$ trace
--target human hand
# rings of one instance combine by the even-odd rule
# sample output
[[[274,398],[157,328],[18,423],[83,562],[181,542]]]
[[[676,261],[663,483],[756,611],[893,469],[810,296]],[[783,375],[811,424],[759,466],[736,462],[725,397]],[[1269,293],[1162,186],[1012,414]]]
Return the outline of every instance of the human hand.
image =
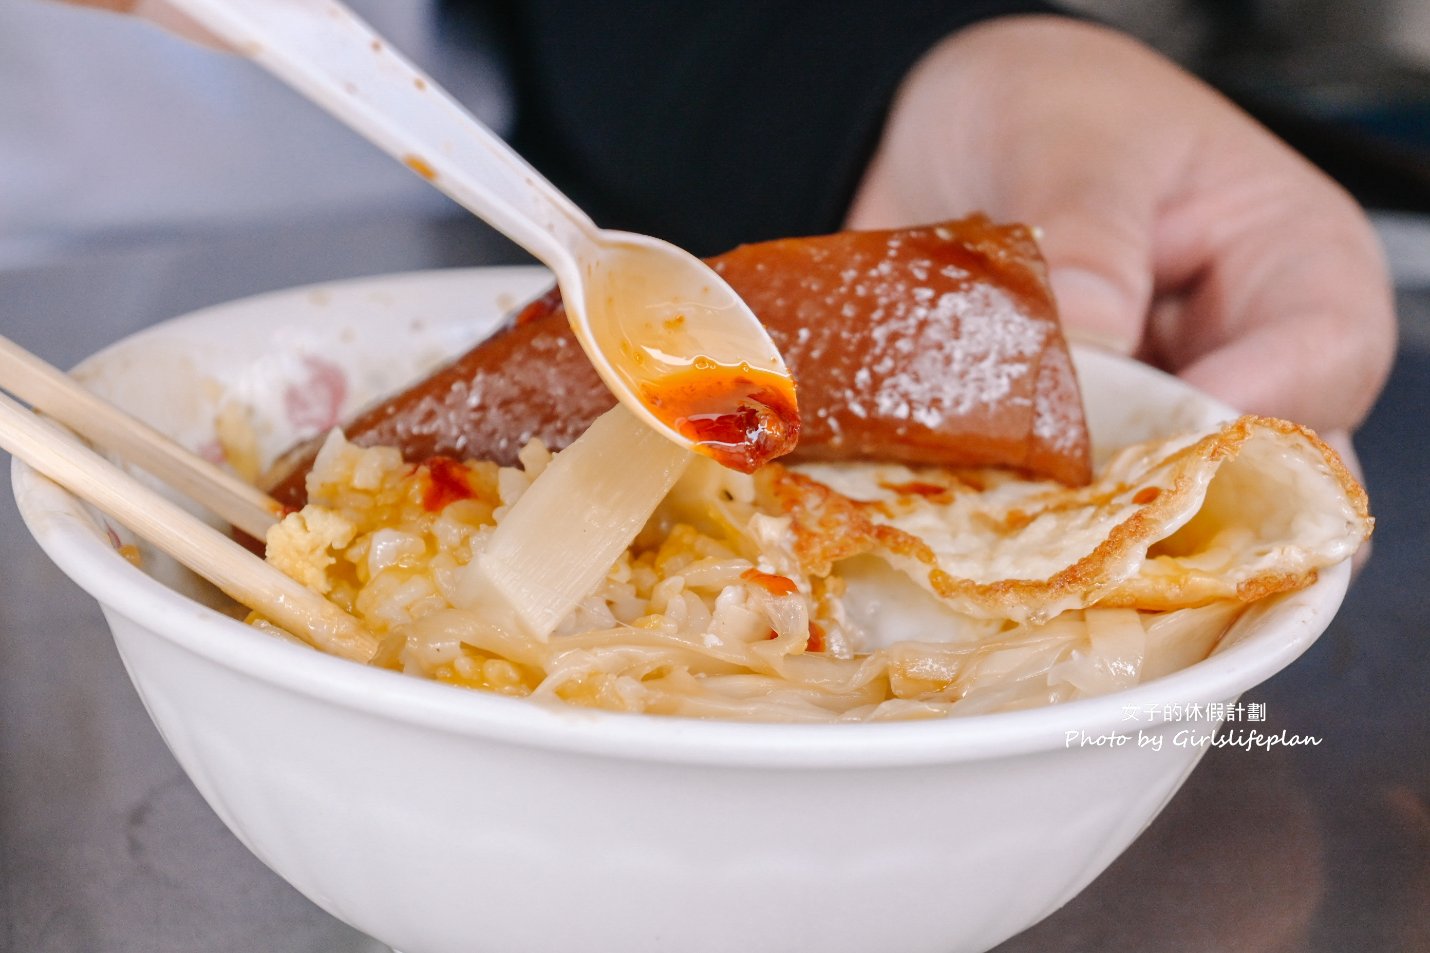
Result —
[[[847,219],[848,228],[874,228],[936,220],[982,209],[996,219],[1037,225],[1068,337],[1100,344],[1164,367],[1240,410],[1284,417],[1311,426],[1331,438],[1362,421],[1384,382],[1393,355],[1396,331],[1390,285],[1377,240],[1359,206],[1333,182],[1210,88],[1138,42],[1105,28],[1053,17],[1011,17],[974,26],[943,41],[907,77]]]

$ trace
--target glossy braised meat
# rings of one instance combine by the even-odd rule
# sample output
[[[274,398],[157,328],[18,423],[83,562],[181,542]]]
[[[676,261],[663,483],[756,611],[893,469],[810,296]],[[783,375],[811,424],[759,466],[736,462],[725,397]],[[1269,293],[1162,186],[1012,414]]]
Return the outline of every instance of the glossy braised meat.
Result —
[[[936,225],[888,231],[849,232],[744,245],[709,261],[764,322],[797,381],[803,435],[792,459],[821,460],[862,459],[956,466],[1005,466],[1072,484],[1086,483],[1090,473],[1089,443],[1077,384],[1036,243],[1024,225],[995,225],[982,215]],[[521,446],[535,436],[554,449],[566,446],[615,401],[585,358],[569,328],[555,289],[522,308],[511,324],[430,377],[366,410],[343,429],[356,443],[398,445],[412,461],[438,455],[514,462]],[[315,448],[306,446],[286,455],[286,475],[273,486],[274,495],[291,506],[303,502],[303,479]]]

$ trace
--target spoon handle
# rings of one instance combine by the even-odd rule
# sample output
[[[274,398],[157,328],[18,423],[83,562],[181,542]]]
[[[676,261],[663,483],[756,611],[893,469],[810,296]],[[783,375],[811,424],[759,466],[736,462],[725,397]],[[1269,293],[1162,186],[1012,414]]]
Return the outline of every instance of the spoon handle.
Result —
[[[216,36],[237,53],[248,56],[338,118],[541,260],[562,278],[576,268],[573,252],[592,242],[597,229],[590,219],[504,142],[341,3],[330,0],[141,0],[133,11],[161,25],[173,25],[175,11]]]

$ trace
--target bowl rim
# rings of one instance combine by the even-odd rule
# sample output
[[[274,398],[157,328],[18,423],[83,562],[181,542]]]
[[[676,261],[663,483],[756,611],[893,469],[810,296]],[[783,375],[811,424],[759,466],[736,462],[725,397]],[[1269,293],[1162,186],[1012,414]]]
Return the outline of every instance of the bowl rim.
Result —
[[[364,666],[279,640],[172,590],[118,554],[87,506],[19,460],[11,461],[13,493],[24,523],[53,563],[100,603],[113,630],[116,614],[183,651],[246,676],[322,702],[442,732],[574,753],[641,761],[780,768],[887,767],[997,759],[1046,751],[1071,750],[1070,731],[1094,737],[1158,729],[1167,721],[1165,706],[1229,702],[1282,669],[1312,645],[1333,618],[1350,583],[1350,560],[1321,571],[1312,587],[1268,599],[1249,610],[1258,616],[1275,613],[1281,622],[1226,645],[1204,660],[1150,682],[1105,695],[1018,711],[899,722],[808,724],[748,722],[610,712],[490,694]],[[419,271],[318,283],[237,299],[160,322],[101,349],[79,365],[79,369],[145,337],[204,322],[223,322],[230,310],[321,290],[391,289],[394,283],[533,273],[531,265]],[[1129,359],[1074,346],[1079,361],[1135,364]],[[1137,373],[1151,374],[1208,402],[1216,402],[1159,370],[1136,364]],[[1135,709],[1147,714],[1129,725],[1128,711]]]

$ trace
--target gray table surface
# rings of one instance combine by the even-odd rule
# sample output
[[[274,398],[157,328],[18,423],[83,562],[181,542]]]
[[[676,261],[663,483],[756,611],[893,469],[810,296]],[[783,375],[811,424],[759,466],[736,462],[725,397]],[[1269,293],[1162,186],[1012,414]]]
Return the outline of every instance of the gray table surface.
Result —
[[[1061,911],[998,949],[1002,952],[1430,951],[1430,654],[1425,637],[1430,458],[1425,408],[1430,407],[1430,287],[1400,293],[1403,344],[1392,382],[1357,440],[1378,525],[1374,555],[1330,629],[1305,657],[1243,699],[1266,704],[1265,729],[1319,737],[1319,746],[1270,751],[1212,750],[1163,814],[1110,870]],[[57,570],[31,540],[12,505],[7,466],[0,470],[0,892],[0,950],[18,953],[259,953],[382,949],[313,906],[248,853],[209,810],[166,750],[128,681],[96,604]],[[470,221],[353,221],[219,235],[151,238],[83,252],[61,266],[0,273],[0,332],[62,367],[146,325],[201,306],[280,287],[366,274],[523,260],[520,253]]]

